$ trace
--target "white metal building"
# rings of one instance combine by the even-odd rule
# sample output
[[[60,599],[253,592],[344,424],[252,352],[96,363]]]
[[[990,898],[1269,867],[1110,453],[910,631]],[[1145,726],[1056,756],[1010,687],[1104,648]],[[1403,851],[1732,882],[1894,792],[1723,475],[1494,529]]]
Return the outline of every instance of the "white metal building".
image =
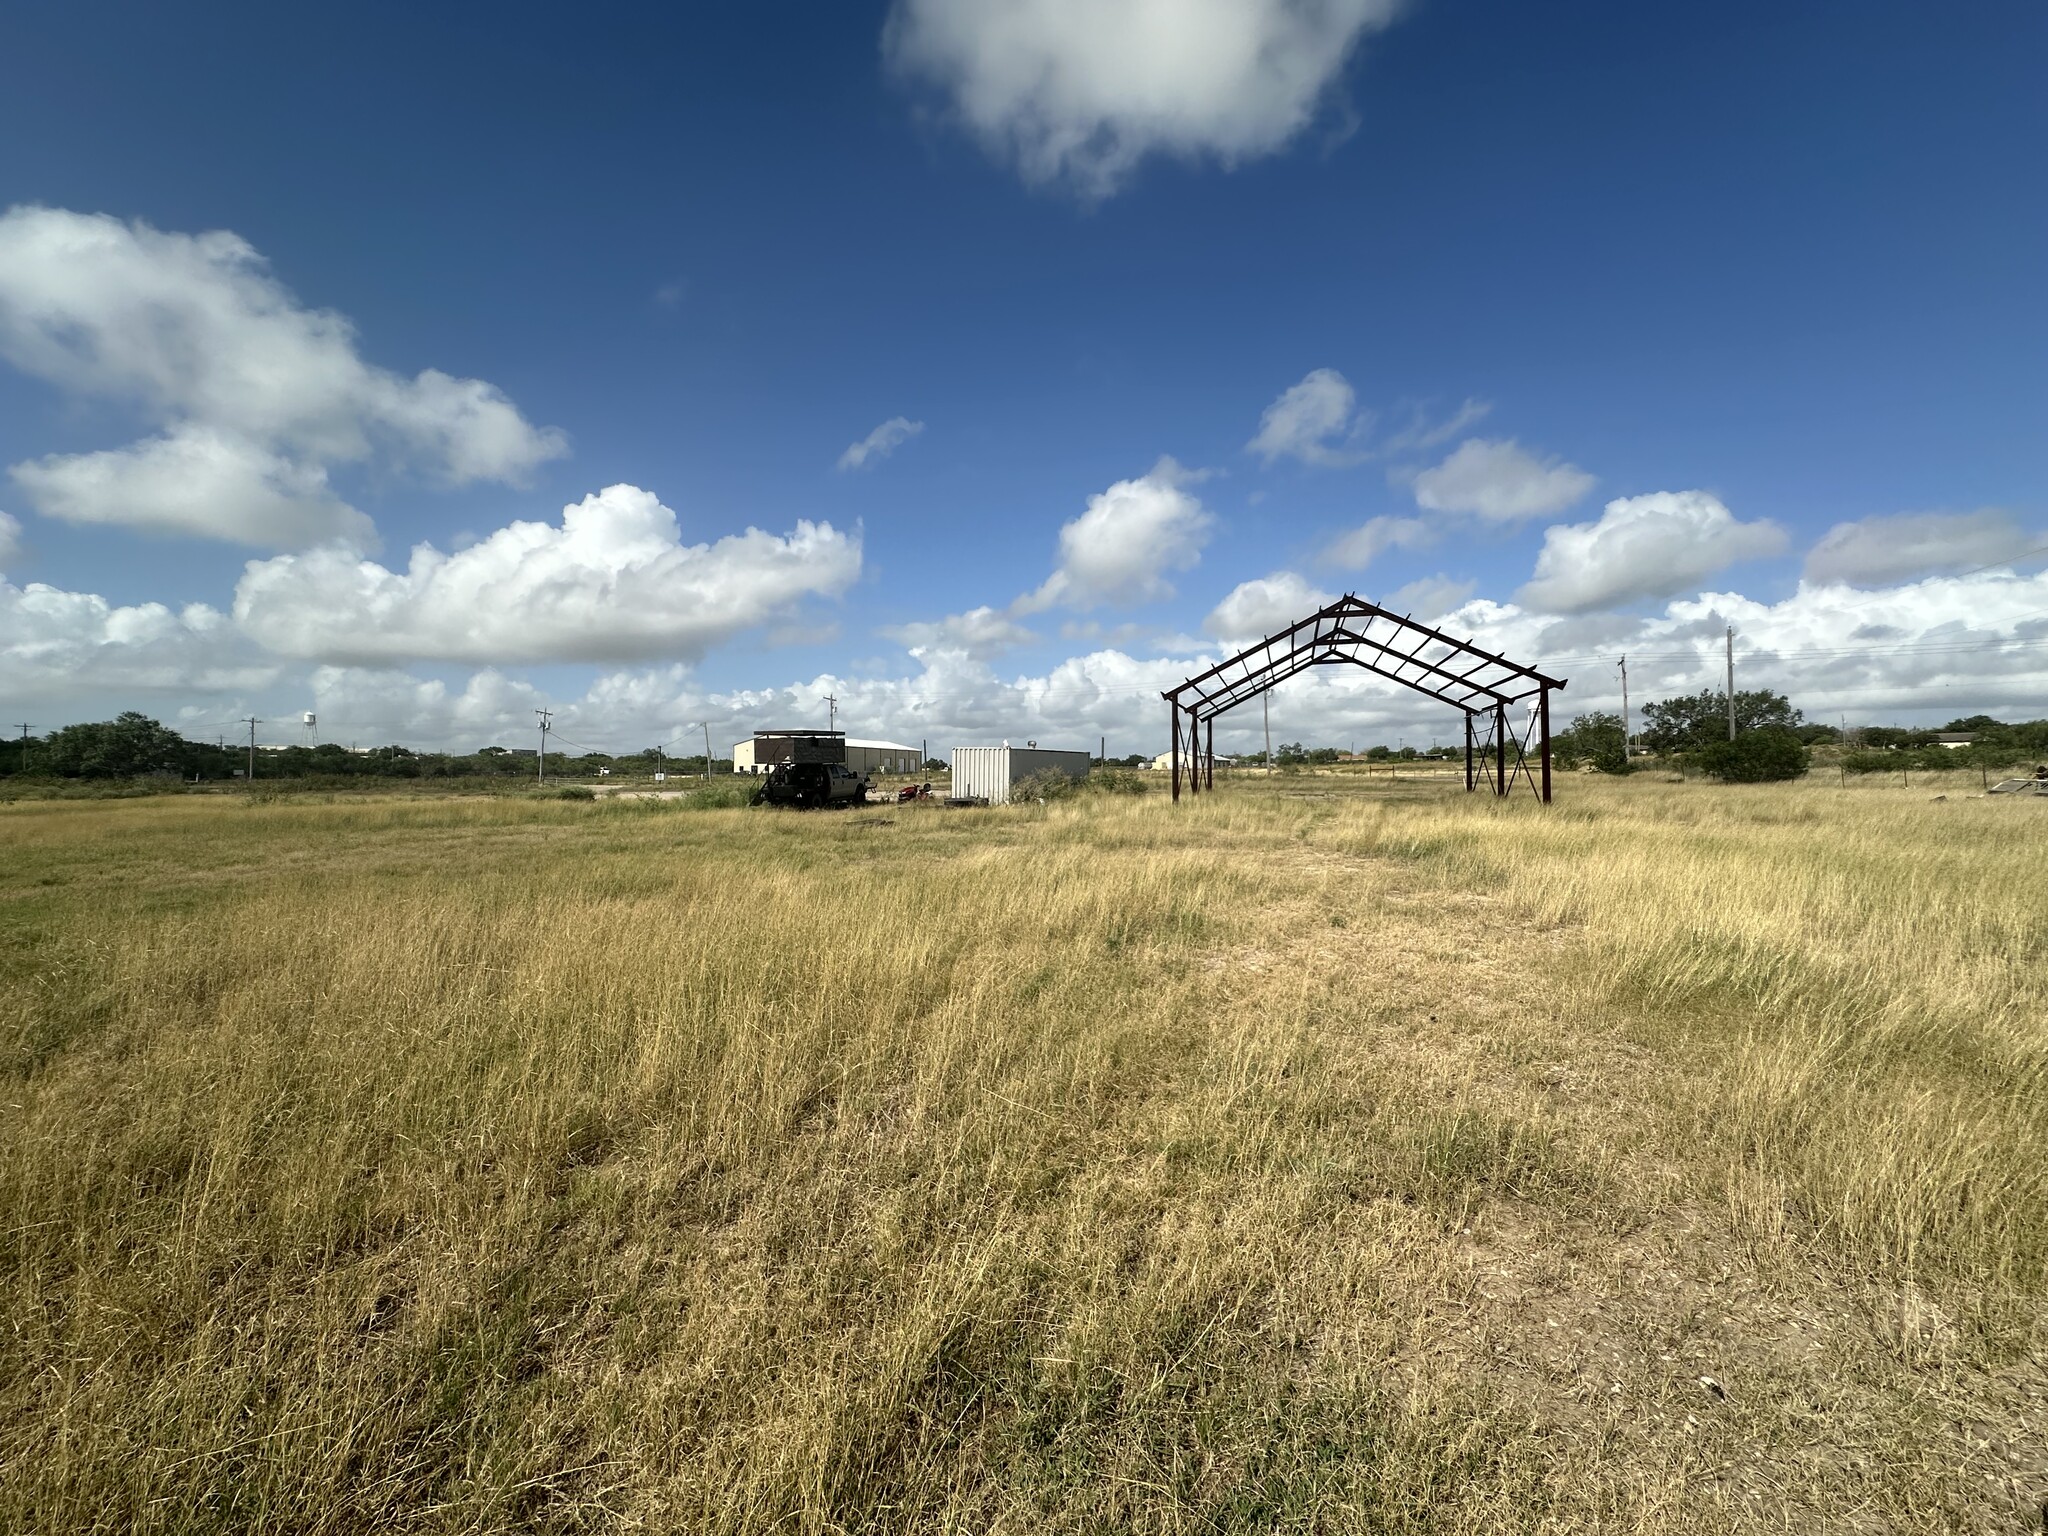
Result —
[[[850,738],[846,742],[847,766],[863,773],[914,774],[922,771],[924,760],[918,747],[886,741]]]
[[[865,774],[914,774],[922,771],[923,761],[919,747],[879,740],[848,738],[844,742],[846,767]],[[769,765],[754,763],[754,738],[749,738],[733,745],[734,772],[752,774],[766,772]]]
[[[985,799],[990,805],[1009,804],[1013,784],[1047,773],[1058,773],[1074,779],[1086,779],[1093,761],[1089,752],[999,746],[995,747],[954,747],[951,758],[951,796],[966,799]]]

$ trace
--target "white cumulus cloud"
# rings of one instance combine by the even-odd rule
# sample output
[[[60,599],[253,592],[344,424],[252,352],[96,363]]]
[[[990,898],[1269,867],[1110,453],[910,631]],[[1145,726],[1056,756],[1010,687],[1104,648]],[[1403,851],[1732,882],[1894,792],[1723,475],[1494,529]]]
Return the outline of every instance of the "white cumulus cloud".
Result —
[[[1538,458],[1514,441],[1472,438],[1465,441],[1441,463],[1416,475],[1413,486],[1417,506],[1433,511],[1476,515],[1488,521],[1507,522],[1559,513],[1582,499],[1597,484],[1595,477],[1562,460]]]
[[[8,703],[105,700],[113,711],[136,707],[156,693],[201,694],[262,687],[277,675],[278,667],[248,644],[224,614],[202,603],[175,609],[157,602],[118,606],[98,594],[69,591],[37,582],[18,587],[0,580],[0,694]]]
[[[223,718],[250,712],[278,719],[314,707],[330,739],[467,750],[489,743],[532,745],[533,707],[555,707],[562,738],[606,750],[633,750],[659,742],[698,742],[706,720],[721,751],[756,728],[824,722],[830,693],[848,730],[912,743],[926,738],[941,757],[954,746],[1034,737],[1047,746],[1088,747],[1107,734],[1112,755],[1166,748],[1160,690],[1210,666],[1227,646],[1195,639],[1144,659],[1104,646],[1027,675],[999,675],[987,660],[953,647],[925,649],[908,675],[829,675],[728,691],[710,691],[682,664],[603,671],[578,697],[552,696],[533,681],[490,666],[450,681],[383,667],[282,668],[260,654],[216,610],[145,603],[122,608],[93,595],[0,585],[0,704],[16,717],[59,723],[141,707],[191,733],[211,736]],[[1571,680],[1555,716],[1620,707],[1614,657],[1627,651],[1634,703],[1720,685],[1724,624],[1735,626],[1739,686],[1784,690],[1812,719],[1935,724],[1980,711],[2013,719],[2037,716],[2048,679],[2048,571],[1926,578],[1876,593],[1808,584],[1773,604],[1729,592],[1695,592],[1655,612],[1558,615],[1474,596],[1437,620],[1447,632]],[[1461,739],[1457,711],[1352,667],[1318,667],[1285,682],[1271,697],[1274,739],[1329,744]],[[1248,750],[1261,740],[1255,708],[1218,721],[1219,749]],[[1425,581],[1382,600],[1416,610],[1457,595]]]
[[[1333,368],[1315,369],[1276,398],[1263,412],[1258,432],[1246,448],[1270,464],[1280,457],[1291,457],[1312,465],[1336,467],[1357,463],[1365,456],[1358,447],[1358,440],[1371,421],[1357,411],[1355,392],[1343,375]]]
[[[345,317],[301,305],[270,273],[261,255],[231,231],[189,235],[58,209],[17,206],[0,217],[0,358],[73,394],[132,405],[153,421],[162,435],[112,452],[45,458],[14,467],[14,476],[42,512],[71,520],[133,524],[282,549],[332,539],[362,543],[369,523],[328,488],[327,470],[379,457],[453,484],[487,481],[518,483],[538,464],[566,450],[561,433],[532,426],[496,386],[427,369],[410,379],[364,361]]]
[[[1216,523],[1188,487],[1203,477],[1164,455],[1145,476],[1118,482],[1091,498],[1083,515],[1061,527],[1058,568],[1037,591],[1017,600],[1012,609],[1020,614],[1040,611],[1057,604],[1082,610],[1101,605],[1157,600],[1173,594],[1165,574],[1193,568]]]
[[[1379,600],[1381,606],[1410,616],[1423,623],[1432,623],[1465,605],[1477,591],[1477,583],[1470,580],[1456,580],[1440,574],[1410,582]]]
[[[1608,502],[1599,521],[1548,528],[1531,581],[1518,594],[1519,601],[1547,613],[1575,613],[1618,605],[1635,599],[1672,596],[1695,588],[1705,577],[1740,562],[1778,555],[1788,546],[1785,531],[1770,521],[1739,522],[1722,502],[1705,491],[1657,492]]]
[[[1028,182],[1068,184],[1085,197],[1113,194],[1149,154],[1213,158],[1227,166],[1278,151],[1312,121],[1362,36],[1391,22],[1399,0],[895,0],[885,28],[884,51],[898,71],[939,87],[966,125],[998,156],[1013,160]]]
[[[934,621],[913,623],[889,628],[883,632],[917,654],[932,651],[953,651],[975,656],[989,656],[1036,640],[1036,634],[1003,611],[984,605]]]
[[[648,491],[617,484],[564,509],[561,525],[519,521],[454,554],[419,544],[402,572],[330,547],[249,563],[236,590],[234,615],[248,633],[276,654],[346,664],[385,664],[414,659],[484,662],[595,661],[695,656],[737,633],[782,614],[804,597],[838,595],[857,579],[862,564],[859,537],[804,520],[783,537],[752,528],[709,544],[684,545],[675,514]]]
[[[1262,413],[1259,431],[1245,447],[1270,465],[1283,456],[1321,467],[1347,468],[1372,458],[1434,447],[1487,415],[1492,408],[1488,402],[1467,398],[1450,416],[1434,419],[1426,405],[1409,404],[1402,425],[1374,439],[1376,413],[1359,407],[1350,381],[1334,368],[1318,368],[1282,392]]]
[[[166,434],[118,449],[32,460],[12,466],[11,476],[45,515],[76,523],[114,523],[164,533],[202,532],[247,545],[296,548],[336,539],[355,547],[374,547],[376,536],[372,520],[334,495],[320,465],[285,458],[251,441],[188,423]]]
[[[888,457],[899,446],[923,431],[925,423],[898,416],[880,424],[863,439],[848,446],[839,458],[837,466],[841,471],[861,469],[872,459],[877,460]]]
[[[1933,579],[1876,594],[1808,586],[1773,604],[1730,593],[1694,593],[1652,613],[1561,616],[1472,596],[1458,603],[1459,585],[1431,579],[1381,599],[1423,617],[1434,604],[1454,603],[1434,619],[1446,632],[1571,680],[1554,705],[1558,725],[1580,711],[1620,707],[1614,657],[1628,651],[1633,703],[1719,685],[1724,624],[1736,626],[1739,686],[1782,689],[1814,719],[1937,722],[1978,711],[2030,719],[2048,682],[2048,573]],[[1078,749],[1107,734],[1112,755],[1166,750],[1161,692],[1264,630],[1252,621],[1253,636],[1221,636],[1143,659],[1114,648],[1094,649],[1028,675],[1001,675],[986,660],[955,649],[925,650],[907,675],[820,676],[771,686],[711,692],[681,666],[604,673],[581,697],[548,699],[529,684],[487,668],[461,685],[373,671],[316,671],[322,721],[367,741],[397,739],[416,745],[531,744],[532,707],[552,702],[564,736],[602,748],[628,750],[676,737],[681,728],[708,719],[721,752],[753,729],[825,721],[827,693],[839,699],[839,719],[851,732],[914,743],[925,738],[940,757],[956,745],[1027,739]],[[1320,744],[1461,741],[1458,711],[1355,667],[1313,668],[1281,685],[1271,697],[1274,738]],[[1262,739],[1256,706],[1218,721],[1219,749],[1252,750]]]
[[[1438,532],[1430,523],[1418,518],[1377,516],[1333,541],[1322,551],[1321,558],[1324,563],[1343,569],[1364,570],[1380,555],[1392,549],[1419,550],[1434,542]]]
[[[20,538],[22,527],[18,520],[4,512],[0,512],[0,572],[4,572],[19,557],[21,550]]]
[[[1265,637],[1292,624],[1333,601],[1333,595],[1322,591],[1295,572],[1281,571],[1237,585],[1204,619],[1202,629],[1215,638],[1240,644]]]
[[[2048,536],[2028,533],[2009,513],[1992,508],[1968,513],[1912,513],[1878,516],[1835,524],[1806,555],[1805,577],[1813,582],[1873,586],[1927,574],[1962,571],[2012,560],[2048,542]]]

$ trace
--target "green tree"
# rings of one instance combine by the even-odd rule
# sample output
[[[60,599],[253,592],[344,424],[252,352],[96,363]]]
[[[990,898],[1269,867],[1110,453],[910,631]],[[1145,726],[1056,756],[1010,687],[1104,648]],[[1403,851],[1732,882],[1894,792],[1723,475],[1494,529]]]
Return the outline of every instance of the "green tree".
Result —
[[[41,766],[40,755],[44,744],[41,738],[29,736],[0,740],[0,777],[49,771]]]
[[[1809,771],[1811,753],[1793,730],[1779,726],[1770,726],[1740,733],[1732,740],[1724,738],[1699,750],[1696,761],[1703,770],[1727,782],[1765,782],[1795,779]]]
[[[1600,771],[1610,773],[1627,773],[1630,767],[1625,749],[1624,724],[1618,713],[1590,712],[1576,716],[1570,725],[1553,737],[1553,752],[1561,767],[1573,768],[1587,762]]]
[[[66,777],[99,778],[131,777],[156,772],[184,772],[191,744],[158,722],[137,712],[125,712],[112,721],[74,724],[55,731],[45,741],[34,763],[45,771]]]
[[[1644,705],[1641,742],[1653,751],[1662,754],[1702,749],[1728,738],[1728,697],[1725,691],[1703,690],[1696,694]],[[1762,690],[1738,691],[1734,697],[1737,734],[1769,728],[1794,730],[1802,723],[1802,715],[1783,694]]]

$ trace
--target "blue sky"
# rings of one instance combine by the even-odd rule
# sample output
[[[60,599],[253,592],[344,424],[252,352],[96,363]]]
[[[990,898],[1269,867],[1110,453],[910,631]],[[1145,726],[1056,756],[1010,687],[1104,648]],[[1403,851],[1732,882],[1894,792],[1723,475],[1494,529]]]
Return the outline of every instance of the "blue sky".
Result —
[[[832,692],[859,733],[960,743],[1015,735],[1164,747],[1159,688],[1323,594],[1356,589],[1570,674],[1567,710],[1612,704],[1614,656],[1632,650],[1639,696],[1707,683],[1723,624],[1735,623],[1745,672],[1830,719],[2048,713],[2048,499],[2043,490],[2048,15],[2036,4],[1536,8],[1439,0],[898,0],[574,16],[553,8],[39,7],[12,16],[0,79],[0,514],[0,708],[39,727],[134,707],[191,728],[315,708],[341,737],[466,746],[523,733],[537,703],[598,747],[809,722]],[[1276,730],[1336,741],[1451,728],[1426,706],[1324,673],[1281,691]],[[894,420],[900,440],[848,466],[845,450]],[[569,533],[562,510],[604,492]]]

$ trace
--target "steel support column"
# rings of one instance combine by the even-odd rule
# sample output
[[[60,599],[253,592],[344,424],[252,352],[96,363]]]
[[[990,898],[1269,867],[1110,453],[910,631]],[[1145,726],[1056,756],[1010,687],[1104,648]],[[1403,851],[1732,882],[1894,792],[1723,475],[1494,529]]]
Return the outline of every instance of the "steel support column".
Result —
[[[1476,789],[1474,766],[1474,735],[1472,714],[1468,709],[1464,714],[1464,756],[1465,788],[1468,793],[1472,793]]]
[[[1551,776],[1552,764],[1549,687],[1545,686],[1539,691],[1539,722],[1541,777],[1541,799],[1544,804],[1551,804],[1552,794]]]
[[[1505,797],[1508,792],[1506,744],[1508,736],[1505,705],[1496,703],[1494,711],[1495,755],[1495,792],[1498,797]]]
[[[1171,741],[1172,801],[1177,804],[1180,798],[1180,711],[1177,701],[1169,699]]]
[[[1203,770],[1205,777],[1205,788],[1213,790],[1214,786],[1214,716],[1207,721],[1206,746],[1206,756]]]

